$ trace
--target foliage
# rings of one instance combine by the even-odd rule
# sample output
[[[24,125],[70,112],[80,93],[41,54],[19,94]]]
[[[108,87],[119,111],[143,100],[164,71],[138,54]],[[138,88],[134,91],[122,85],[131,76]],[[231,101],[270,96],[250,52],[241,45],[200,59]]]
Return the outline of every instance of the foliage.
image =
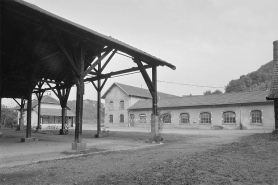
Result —
[[[1,105],[1,127],[9,126],[10,128],[15,122],[16,124],[17,118],[17,112],[12,108],[6,107],[8,106]]]
[[[218,94],[222,94],[223,92],[217,89],[218,90],[216,90],[213,92],[212,92],[209,90],[205,91],[204,94],[205,95]]]
[[[270,89],[271,80],[273,71],[273,62],[271,61],[263,65],[256,71],[250,73],[246,75],[242,75],[239,79],[231,80],[227,86],[226,87],[225,92],[227,93],[238,92],[253,91],[262,90],[266,90]]]

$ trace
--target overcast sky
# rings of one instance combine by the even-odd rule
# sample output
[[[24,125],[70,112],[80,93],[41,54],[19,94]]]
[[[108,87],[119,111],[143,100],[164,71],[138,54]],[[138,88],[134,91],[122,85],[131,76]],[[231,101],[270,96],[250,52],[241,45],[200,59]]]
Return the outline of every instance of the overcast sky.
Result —
[[[27,1],[53,13],[98,32],[115,38],[175,65],[176,71],[166,67],[158,67],[158,80],[178,83],[205,86],[222,87],[222,92],[230,80],[239,78],[242,74],[248,74],[273,59],[273,41],[278,39],[278,0],[139,0],[27,0]],[[216,90],[213,88],[188,86],[158,82],[158,91],[177,95],[202,94],[207,90]],[[147,88],[141,74],[132,75],[109,79],[102,94],[115,82]],[[114,57],[107,67],[107,71],[135,66],[131,59],[124,57]],[[84,99],[96,99],[96,92],[91,84],[87,84]],[[75,88],[71,92],[70,99],[75,99]]]

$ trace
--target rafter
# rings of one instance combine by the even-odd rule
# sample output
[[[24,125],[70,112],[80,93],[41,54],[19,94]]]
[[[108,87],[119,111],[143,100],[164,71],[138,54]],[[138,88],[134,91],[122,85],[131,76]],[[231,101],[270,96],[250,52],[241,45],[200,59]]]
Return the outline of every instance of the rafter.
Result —
[[[112,50],[112,48],[110,48],[106,50],[105,53],[96,60],[84,73],[84,77],[92,71],[90,70],[92,70],[106,57]]]
[[[110,72],[110,73],[99,75],[95,77],[89,78],[87,78],[83,81],[94,81],[100,79],[111,78],[111,77],[116,75],[129,73],[131,72],[140,71],[139,67],[133,67],[128,69],[127,69],[114,72]],[[152,66],[148,65],[144,65],[143,68],[145,69],[152,68]]]
[[[45,23],[44,27],[50,36],[55,42],[58,47],[69,62],[71,65],[73,69],[78,76],[80,76],[80,73],[72,58],[71,58],[66,50],[60,41],[56,36],[56,34],[54,34],[51,28],[46,24]]]

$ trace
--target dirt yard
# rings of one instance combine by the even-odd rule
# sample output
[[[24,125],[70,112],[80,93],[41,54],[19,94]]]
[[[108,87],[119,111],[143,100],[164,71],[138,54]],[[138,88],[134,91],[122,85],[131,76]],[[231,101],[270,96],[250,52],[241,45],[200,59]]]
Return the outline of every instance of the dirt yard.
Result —
[[[137,132],[122,132],[118,131],[110,132],[107,137],[100,138],[96,141],[107,142],[113,140],[115,145],[119,144],[123,140],[131,146],[145,146],[143,147],[131,147],[117,151],[106,151],[98,153],[91,150],[78,156],[72,152],[61,152],[61,155],[65,155],[70,156],[67,158],[45,161],[10,167],[9,166],[0,168],[0,184],[94,184],[98,185],[107,184],[168,184],[257,184],[278,184],[278,136],[267,133],[263,133],[251,134],[253,131],[229,131],[220,130],[216,131],[203,131],[201,135],[196,131],[192,131],[193,134],[180,134],[176,133],[172,134],[168,133],[163,134],[164,144],[158,145],[145,144],[145,140],[149,137],[149,133]],[[92,131],[84,131],[83,136],[85,140],[92,137]],[[74,138],[73,131],[67,136],[70,139]]]

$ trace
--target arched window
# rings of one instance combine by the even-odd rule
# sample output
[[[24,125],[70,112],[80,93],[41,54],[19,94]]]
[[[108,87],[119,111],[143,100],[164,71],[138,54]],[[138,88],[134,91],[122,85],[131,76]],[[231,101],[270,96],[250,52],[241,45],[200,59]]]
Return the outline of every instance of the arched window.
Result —
[[[124,110],[124,101],[122,99],[119,104],[119,110]]]
[[[140,123],[146,123],[146,115],[145,114],[141,114],[140,113],[139,118]]]
[[[236,122],[236,113],[231,111],[226,111],[228,112],[224,112],[223,115],[223,124],[235,124]]]
[[[113,115],[110,115],[109,118],[109,122],[112,123],[113,123]]]
[[[262,124],[262,111],[258,110],[254,110],[252,111],[251,112],[251,123],[255,124],[260,123],[258,124]]]
[[[207,112],[202,112],[204,113],[200,113],[200,124],[211,124],[211,113]]]
[[[109,106],[109,110],[114,110],[114,102],[112,101],[110,101]]]
[[[162,116],[162,122],[165,123],[171,123],[171,114],[169,113],[164,113]]]
[[[183,124],[189,124],[190,122],[190,117],[188,113],[181,113],[180,116],[180,123]]]
[[[120,116],[120,123],[124,123],[124,115],[122,113]]]

